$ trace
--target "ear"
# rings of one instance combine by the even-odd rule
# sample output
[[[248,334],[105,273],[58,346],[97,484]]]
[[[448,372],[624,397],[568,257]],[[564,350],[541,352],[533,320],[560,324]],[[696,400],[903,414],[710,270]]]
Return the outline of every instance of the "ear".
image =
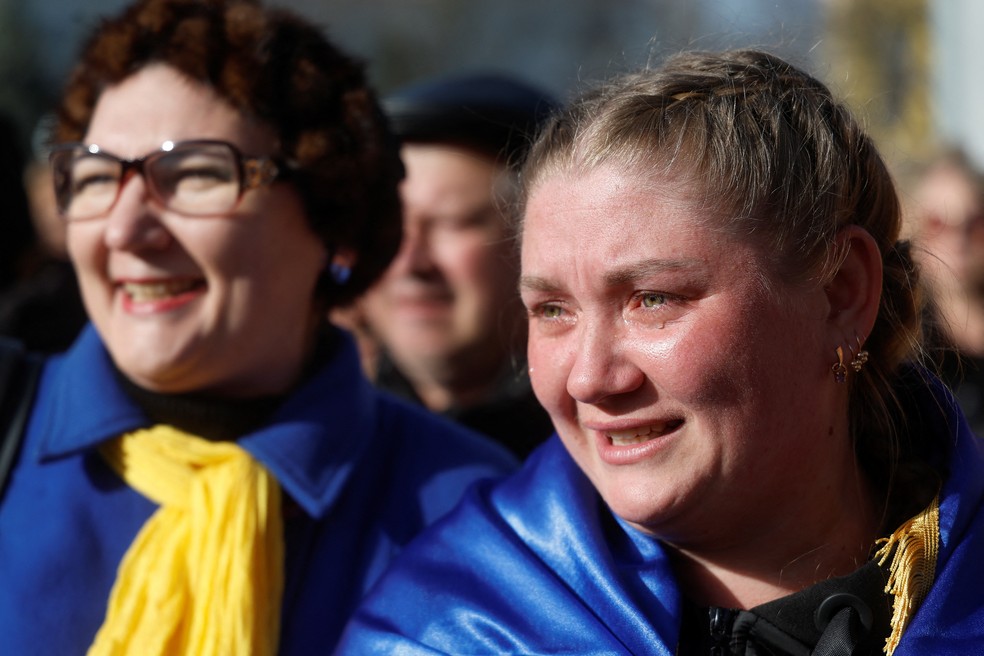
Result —
[[[358,258],[356,252],[352,247],[338,247],[334,251],[332,259],[332,263],[350,267],[354,266]]]
[[[834,245],[845,253],[843,262],[825,289],[829,305],[828,321],[834,333],[835,345],[853,342],[856,335],[864,340],[870,333],[877,317],[880,304],[883,271],[881,254],[873,237],[860,226],[852,225],[840,229]]]
[[[331,274],[336,284],[343,284],[348,281],[352,270],[358,259],[356,252],[352,249],[347,247],[337,249],[331,257],[329,265]]]

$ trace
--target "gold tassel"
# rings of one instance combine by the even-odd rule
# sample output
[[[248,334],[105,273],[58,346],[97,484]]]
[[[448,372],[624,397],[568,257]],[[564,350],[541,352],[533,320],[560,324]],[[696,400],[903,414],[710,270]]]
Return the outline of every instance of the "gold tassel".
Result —
[[[892,556],[885,592],[890,593],[894,596],[890,635],[886,640],[884,654],[891,656],[898,645],[903,632],[931,588],[935,577],[936,562],[939,549],[939,510],[937,497],[921,512],[906,522],[889,537],[878,540],[875,544],[883,544],[874,555],[881,567]]]

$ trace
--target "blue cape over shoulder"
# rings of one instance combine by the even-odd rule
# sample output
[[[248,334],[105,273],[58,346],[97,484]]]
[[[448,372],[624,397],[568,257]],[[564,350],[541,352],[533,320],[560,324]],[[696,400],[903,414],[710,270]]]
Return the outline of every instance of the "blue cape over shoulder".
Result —
[[[532,455],[519,473],[497,484],[479,483],[452,514],[419,538],[372,591],[349,626],[338,654],[675,654],[682,602],[666,555],[659,542],[617,521],[555,436]],[[940,495],[940,549],[934,586],[903,635],[895,656],[964,656],[984,653],[984,459],[981,440],[974,437],[948,393],[939,388],[921,400],[950,446],[950,474]]]

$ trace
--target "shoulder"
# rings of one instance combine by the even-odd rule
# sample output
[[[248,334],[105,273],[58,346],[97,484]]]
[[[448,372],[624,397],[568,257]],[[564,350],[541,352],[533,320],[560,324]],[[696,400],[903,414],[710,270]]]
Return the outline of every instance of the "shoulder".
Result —
[[[465,489],[477,480],[501,477],[518,469],[518,462],[507,450],[487,437],[442,417],[386,393],[376,391],[381,447],[392,455],[389,459],[394,465],[391,474],[402,488],[419,490],[425,515],[432,517],[443,515],[461,496]]]
[[[662,653],[652,626],[658,617],[640,618],[620,581],[619,564],[603,534],[605,514],[589,482],[583,479],[557,439],[551,439],[531,456],[520,472],[499,482],[482,482],[471,489],[458,507],[411,543],[371,592],[349,625],[339,653],[476,653],[625,653],[625,641],[648,640],[647,653]]]
[[[377,517],[387,518],[414,535],[418,526],[428,524],[448,511],[473,481],[514,472],[518,464],[505,450],[469,430],[378,389],[365,378],[355,345],[349,336],[341,333],[331,359],[285,402],[274,417],[277,427],[249,437],[248,447],[269,464],[284,461],[297,464],[305,472],[319,470],[317,490],[348,488],[348,493],[360,499],[361,506],[371,505]],[[313,453],[298,464],[298,449],[290,447],[291,435]]]
[[[416,449],[423,448],[433,449],[441,459],[480,458],[504,466],[509,470],[515,470],[518,464],[514,457],[490,438],[453,420],[427,410],[384,391],[376,391],[381,426],[392,436],[402,442],[405,446]]]
[[[984,550],[984,442],[966,430],[960,430],[951,464],[951,471],[940,495],[939,516],[939,552],[936,560],[933,584],[912,622],[906,629],[895,653],[901,656],[931,653],[945,656],[977,653],[984,645],[984,597],[979,582],[984,579],[984,563],[979,556]]]
[[[400,467],[413,470],[431,471],[453,467],[476,468],[488,474],[500,474],[515,470],[517,462],[504,451],[471,431],[375,387],[365,378],[355,343],[348,333],[336,330],[333,356],[308,383],[296,391],[282,409],[281,416],[321,424],[330,428],[332,439],[347,440],[362,444],[380,458],[400,461]]]
[[[921,412],[929,419],[919,428],[935,432],[933,442],[947,454],[947,474],[939,496],[939,551],[935,565],[935,580],[913,621],[906,629],[896,652],[899,656],[928,653],[944,655],[974,653],[984,645],[984,597],[979,584],[984,576],[984,563],[979,556],[984,550],[984,441],[973,433],[957,403],[943,384],[932,378],[928,387],[932,394],[919,399]]]

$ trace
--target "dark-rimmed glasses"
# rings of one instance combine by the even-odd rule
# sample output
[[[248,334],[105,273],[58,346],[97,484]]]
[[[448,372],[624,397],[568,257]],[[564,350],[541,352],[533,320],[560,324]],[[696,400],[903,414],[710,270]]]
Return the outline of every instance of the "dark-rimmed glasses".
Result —
[[[163,207],[189,217],[204,217],[224,214],[234,209],[245,191],[275,181],[285,169],[272,158],[244,156],[233,144],[215,140],[191,140],[178,142],[166,141],[159,150],[137,159],[127,160],[102,150],[98,146],[75,143],[56,146],[50,156],[57,203],[60,212],[67,221],[78,221],[103,217],[113,208],[126,181],[135,173],[143,176],[150,196]]]

